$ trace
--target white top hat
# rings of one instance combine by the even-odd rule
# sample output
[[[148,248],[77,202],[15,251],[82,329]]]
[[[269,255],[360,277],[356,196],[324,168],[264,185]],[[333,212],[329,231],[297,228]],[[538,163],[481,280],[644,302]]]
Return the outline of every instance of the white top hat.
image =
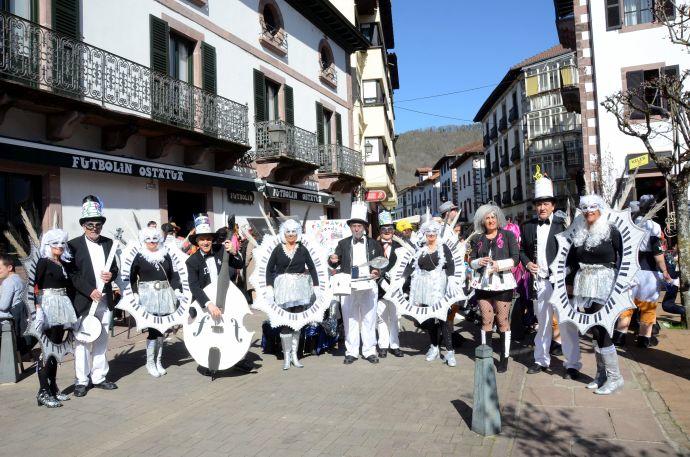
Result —
[[[360,201],[352,202],[351,213],[351,217],[346,221],[348,225],[355,223],[360,223],[368,225],[367,214],[368,216],[368,203]]]
[[[79,221],[80,225],[89,220],[100,220],[104,223],[106,219],[103,214],[103,207],[101,201],[97,201],[87,200],[82,205],[81,216]]]
[[[554,199],[553,184],[551,180],[547,177],[541,177],[535,181],[535,190],[534,201]]]

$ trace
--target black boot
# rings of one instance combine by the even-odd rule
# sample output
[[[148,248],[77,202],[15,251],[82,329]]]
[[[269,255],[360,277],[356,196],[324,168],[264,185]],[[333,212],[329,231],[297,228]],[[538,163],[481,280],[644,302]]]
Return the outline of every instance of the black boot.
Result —
[[[638,336],[637,339],[637,347],[646,349],[657,345],[659,340],[654,337],[653,335],[650,339],[650,337]]]
[[[506,335],[509,332],[500,332],[500,344],[499,355],[500,353],[499,361],[497,368],[497,373],[505,373],[508,369],[510,337]]]
[[[612,341],[615,346],[618,347],[622,347],[626,345],[626,334],[617,330],[614,330]]]
[[[42,389],[38,393],[36,398],[38,406],[45,406],[49,408],[55,408],[63,406],[60,401],[59,401],[47,391]]]

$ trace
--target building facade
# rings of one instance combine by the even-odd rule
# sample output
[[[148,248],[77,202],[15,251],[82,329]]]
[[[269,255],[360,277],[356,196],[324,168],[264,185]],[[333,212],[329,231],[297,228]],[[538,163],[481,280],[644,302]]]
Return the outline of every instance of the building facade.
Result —
[[[395,184],[396,164],[395,141],[395,117],[393,105],[394,91],[399,88],[398,64],[397,55],[391,51],[395,46],[393,28],[391,0],[331,0],[350,21],[366,38],[368,45],[365,49],[353,53],[350,58],[353,100],[353,114],[352,121],[355,148],[364,155],[364,187],[371,191],[382,191],[383,200],[368,199],[372,202],[376,201],[388,209],[393,209],[397,204],[397,193]]]
[[[585,2],[558,0],[554,1],[559,38],[562,44],[576,52],[576,63],[581,73],[576,87],[567,89],[563,94],[569,109],[581,113],[583,137],[585,179],[588,190],[602,193],[610,200],[629,173],[638,170],[634,189],[630,197],[634,199],[644,194],[655,194],[660,201],[668,194],[666,181],[648,155],[645,147],[639,139],[625,135],[618,128],[616,118],[601,105],[605,98],[620,91],[634,88],[663,74],[667,75],[682,74],[690,65],[690,57],[685,46],[672,44],[669,40],[667,27],[656,19],[653,9],[656,2],[629,0],[592,0]],[[657,152],[673,154],[672,135],[651,137],[651,144]],[[661,212],[659,220],[663,221],[667,212],[673,210],[670,200],[665,211]],[[628,117],[633,124],[640,117],[639,113],[631,112]]]
[[[579,115],[566,112],[559,89],[577,79],[577,70],[573,64],[573,52],[558,45],[529,58],[510,68],[502,80],[480,108],[474,120],[483,123],[486,190],[489,199],[503,208],[507,217],[520,221],[529,217],[533,209],[531,202],[532,188],[537,165],[555,181],[555,188],[559,199],[558,206],[564,206],[568,195],[576,195],[576,172],[581,162],[580,122]]]
[[[456,158],[450,166],[456,171],[456,190],[457,198],[454,200],[460,209],[460,213],[459,222],[468,223],[472,222],[475,211],[480,205],[488,201],[488,196],[484,173],[485,159],[482,141],[456,149]]]
[[[30,207],[47,228],[55,217],[70,234],[77,234],[81,198],[92,193],[104,199],[109,227],[132,226],[132,209],[143,219],[164,222],[172,219],[182,226],[190,224],[193,213],[207,211],[217,227],[223,225],[221,214],[260,218],[258,205],[287,214],[304,215],[310,206],[310,218],[348,216],[353,194],[359,194],[364,175],[360,145],[355,143],[350,54],[370,47],[362,33],[327,0],[260,0],[238,1],[198,0],[89,0],[20,0],[4,2],[0,78],[3,93],[0,130],[0,176],[5,192],[0,225],[15,224],[18,206]]]

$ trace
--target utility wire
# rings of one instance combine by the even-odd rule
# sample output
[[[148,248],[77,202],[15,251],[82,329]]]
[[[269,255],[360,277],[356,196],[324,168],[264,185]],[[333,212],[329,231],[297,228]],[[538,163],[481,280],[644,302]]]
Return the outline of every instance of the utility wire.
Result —
[[[412,112],[436,117],[449,119],[462,121],[467,122],[474,123],[474,121],[467,119],[438,114],[425,112],[412,109],[399,106],[395,106],[395,108]]]
[[[452,95],[469,92],[486,88],[493,87],[497,86],[500,83],[493,83],[495,84],[490,84],[482,86],[466,89],[444,93],[431,95],[401,100],[396,101],[396,103],[400,103],[405,102],[419,100],[434,98],[442,97]]]

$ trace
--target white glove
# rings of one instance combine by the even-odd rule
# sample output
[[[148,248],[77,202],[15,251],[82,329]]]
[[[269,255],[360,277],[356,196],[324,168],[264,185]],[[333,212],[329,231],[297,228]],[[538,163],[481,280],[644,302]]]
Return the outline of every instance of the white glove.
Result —
[[[274,290],[273,286],[267,286],[266,291],[266,300],[268,304],[273,304],[275,303],[275,299]]]
[[[448,294],[454,295],[462,288],[461,279],[455,276],[451,276],[449,277],[448,277],[446,290]]]
[[[177,299],[177,300],[181,300],[184,296],[184,293],[182,291],[175,289],[174,292]]]

